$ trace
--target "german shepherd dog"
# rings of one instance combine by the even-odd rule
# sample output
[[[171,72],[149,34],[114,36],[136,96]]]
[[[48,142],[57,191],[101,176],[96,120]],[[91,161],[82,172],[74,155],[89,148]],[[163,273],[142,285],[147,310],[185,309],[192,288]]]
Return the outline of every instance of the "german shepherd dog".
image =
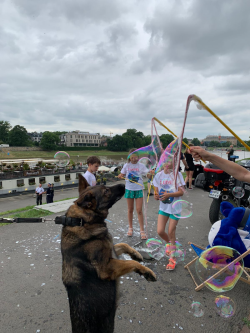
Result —
[[[108,215],[108,209],[112,207],[117,201],[121,199],[125,192],[125,187],[121,184],[110,187],[101,186],[90,187],[84,177],[79,174],[79,197],[70,207],[66,213],[66,218],[82,219],[82,225],[78,226],[63,226],[61,241],[61,249],[63,262],[62,269],[62,278],[68,294],[71,321],[73,333],[110,333],[114,331],[114,320],[116,309],[116,302],[118,294],[118,289],[119,277],[133,271],[143,276],[149,281],[156,281],[156,277],[153,271],[137,262],[142,261],[142,257],[138,252],[128,245],[124,243],[113,245],[112,237],[106,226],[105,219]],[[130,255],[133,260],[128,261],[124,260],[120,260],[116,257],[122,253],[126,253]]]

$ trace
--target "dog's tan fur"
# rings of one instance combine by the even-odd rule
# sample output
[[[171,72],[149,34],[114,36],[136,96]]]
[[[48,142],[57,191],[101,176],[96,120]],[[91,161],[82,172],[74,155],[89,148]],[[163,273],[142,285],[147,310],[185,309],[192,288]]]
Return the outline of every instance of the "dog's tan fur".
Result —
[[[153,271],[137,262],[142,260],[142,256],[134,249],[125,243],[121,243],[113,245],[112,237],[109,233],[105,221],[110,207],[123,196],[125,190],[123,185],[117,185],[109,188],[104,186],[89,187],[84,177],[79,174],[79,197],[67,211],[66,216],[74,218],[82,218],[85,222],[83,226],[63,227],[62,234],[61,248],[63,259],[63,271],[62,278],[68,293],[69,298],[72,329],[74,333],[86,332],[93,333],[109,333],[113,332],[117,293],[117,279],[121,276],[134,271],[139,274],[144,276],[148,281],[156,281],[156,277]],[[133,260],[127,261],[116,258],[122,253],[126,253],[130,255]]]

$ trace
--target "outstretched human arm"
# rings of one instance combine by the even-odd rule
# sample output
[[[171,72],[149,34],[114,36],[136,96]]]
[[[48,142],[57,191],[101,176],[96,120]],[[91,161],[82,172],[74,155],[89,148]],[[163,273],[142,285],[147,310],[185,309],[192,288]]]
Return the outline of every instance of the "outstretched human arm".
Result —
[[[240,181],[249,182],[250,182],[250,172],[246,169],[236,163],[226,160],[201,148],[202,147],[195,146],[194,147],[190,147],[190,150],[194,158],[201,158],[211,162],[221,169]]]

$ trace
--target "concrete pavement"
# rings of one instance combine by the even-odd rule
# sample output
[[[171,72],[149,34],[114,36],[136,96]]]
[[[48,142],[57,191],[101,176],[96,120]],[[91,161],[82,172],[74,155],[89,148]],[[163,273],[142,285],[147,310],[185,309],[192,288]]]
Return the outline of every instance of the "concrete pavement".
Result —
[[[193,203],[194,211],[193,216],[187,219],[180,220],[177,230],[178,241],[186,248],[186,255],[184,263],[178,264],[175,270],[171,272],[164,270],[168,259],[164,258],[159,261],[145,261],[145,265],[151,268],[157,275],[157,282],[149,283],[145,279],[134,273],[129,274],[120,279],[120,296],[116,316],[115,333],[140,332],[157,333],[183,331],[192,333],[207,332],[224,333],[228,332],[237,333],[241,331],[243,324],[242,318],[249,316],[250,308],[249,296],[250,286],[239,281],[234,289],[224,294],[233,299],[236,306],[235,315],[228,319],[224,319],[215,313],[214,298],[219,295],[205,288],[198,292],[194,291],[194,283],[183,266],[196,256],[188,244],[188,240],[203,246],[207,246],[207,236],[211,226],[208,217],[209,206],[211,201],[206,193],[199,189],[195,189],[187,193],[185,199]],[[50,222],[35,224],[13,224],[0,227],[0,258],[1,278],[0,291],[1,295],[0,314],[1,332],[5,333],[40,332],[70,332],[70,322],[67,295],[61,280],[60,226]],[[138,223],[136,215],[134,222],[134,235],[130,238],[126,237],[127,227],[127,214],[126,199],[122,198],[110,211],[108,227],[114,238],[114,243],[123,242],[133,245],[140,241]],[[156,237],[156,227],[158,204],[151,196],[148,207],[148,231],[150,237]],[[200,302],[204,311],[204,316],[196,319],[191,312],[191,305],[194,300]],[[0,199],[1,208],[9,206],[13,209],[26,199],[17,199],[10,203]],[[68,192],[65,197],[71,197]]]

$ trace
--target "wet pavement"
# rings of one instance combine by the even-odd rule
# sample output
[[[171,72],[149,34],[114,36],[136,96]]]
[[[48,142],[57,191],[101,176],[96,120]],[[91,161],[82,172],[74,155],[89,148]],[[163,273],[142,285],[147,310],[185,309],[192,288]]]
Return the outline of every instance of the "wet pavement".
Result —
[[[225,294],[235,302],[235,315],[225,320],[216,313],[214,300],[216,296],[220,295],[205,288],[198,292],[194,291],[194,284],[184,265],[194,258],[195,254],[188,244],[189,240],[202,246],[207,246],[207,236],[211,226],[208,217],[210,201],[207,193],[196,188],[185,195],[185,199],[193,203],[193,216],[187,219],[180,220],[177,229],[177,238],[187,251],[184,262],[178,264],[173,272],[166,271],[167,257],[157,261],[144,261],[145,265],[151,268],[157,275],[157,282],[148,282],[142,277],[134,273],[128,274],[120,279],[120,295],[116,314],[115,333],[136,332],[171,332],[182,331],[195,333],[204,332],[240,332],[243,326],[243,318],[248,316],[250,312],[250,286],[239,281],[233,289]],[[29,224],[13,224],[0,227],[0,264],[1,274],[0,291],[1,295],[0,314],[1,332],[5,333],[38,332],[61,332],[65,333],[71,331],[67,295],[61,280],[60,226],[49,221],[45,223]],[[126,199],[122,198],[110,211],[108,227],[114,238],[114,243],[123,242],[133,245],[140,241],[138,222],[136,215],[134,217],[134,232],[133,237],[127,237],[127,220]],[[158,203],[150,196],[147,215],[149,237],[157,237],[156,230]],[[205,315],[199,318],[193,316],[191,306],[193,301],[200,302]],[[76,190],[62,194],[67,198],[75,196]],[[16,209],[15,202],[26,202],[25,199],[17,199],[12,201],[12,209]],[[1,200],[1,209],[7,205]],[[52,218],[59,214],[55,214],[48,217]]]

